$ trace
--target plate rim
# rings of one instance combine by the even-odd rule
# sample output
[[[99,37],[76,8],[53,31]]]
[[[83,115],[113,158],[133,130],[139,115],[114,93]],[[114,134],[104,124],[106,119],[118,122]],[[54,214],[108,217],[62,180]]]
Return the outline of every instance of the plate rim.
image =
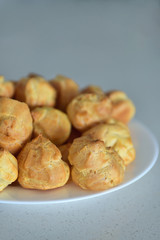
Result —
[[[22,205],[26,204],[30,205],[47,204],[54,204],[67,203],[71,202],[80,201],[97,197],[100,197],[105,195],[119,190],[129,186],[130,185],[136,182],[148,173],[154,166],[158,159],[159,151],[159,145],[157,139],[150,129],[146,126],[147,125],[140,122],[140,121],[134,118],[128,125],[128,126],[133,123],[134,123],[138,124],[141,128],[147,132],[151,139],[153,144],[154,151],[154,155],[152,160],[149,164],[147,168],[144,170],[137,176],[130,180],[125,183],[123,183],[107,190],[102,191],[98,192],[93,192],[93,194],[84,196],[74,197],[66,199],[44,200],[36,201],[38,200],[29,201],[31,200],[14,200],[16,201],[10,200],[6,200],[0,199],[0,204],[13,204]]]

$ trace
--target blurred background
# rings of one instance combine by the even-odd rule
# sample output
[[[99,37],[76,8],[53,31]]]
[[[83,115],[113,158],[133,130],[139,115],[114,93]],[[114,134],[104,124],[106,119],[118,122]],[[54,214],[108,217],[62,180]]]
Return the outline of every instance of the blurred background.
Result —
[[[100,85],[104,90],[119,89],[126,92],[136,105],[136,118],[148,126],[160,142],[160,129],[159,125],[160,113],[159,105],[160,99],[160,0],[48,0],[44,1],[28,0],[0,0],[0,75],[4,75],[9,80],[17,80],[31,72],[40,74],[49,79],[60,73],[72,78],[82,87],[91,84]],[[160,197],[159,170],[160,164],[158,160],[156,165],[146,176],[136,183],[116,193],[104,196],[103,198],[60,205],[28,206],[1,205],[0,209],[2,238],[6,240],[17,239],[35,239],[83,239],[97,240],[106,239],[123,239],[160,240]]]
[[[2,0],[0,2],[0,74],[9,79],[17,80],[31,72],[35,72],[41,74],[49,80],[60,73],[72,78],[82,87],[92,83],[97,84],[107,90],[114,89],[119,89],[125,91],[136,104],[138,117],[147,119],[149,114],[146,110],[146,107],[152,111],[150,104],[149,98],[155,98],[151,83],[154,79],[155,84],[159,82],[160,56],[160,34],[159,30],[160,16],[160,2],[155,0],[137,0],[133,1],[117,0],[98,0],[80,0],[40,1]]]

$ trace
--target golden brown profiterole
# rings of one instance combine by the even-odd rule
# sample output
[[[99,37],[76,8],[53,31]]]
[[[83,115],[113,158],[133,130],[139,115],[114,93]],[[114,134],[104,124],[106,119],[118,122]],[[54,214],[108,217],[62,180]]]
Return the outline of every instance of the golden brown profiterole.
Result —
[[[5,97],[12,98],[15,92],[15,87],[13,82],[9,81],[5,81],[5,80],[4,76],[0,76],[0,97]]]
[[[67,112],[70,120],[75,128],[81,131],[84,131],[89,128],[100,122],[105,120],[109,118],[111,113],[112,106],[110,100],[107,96],[103,95],[99,95],[91,93],[89,94],[85,93],[87,94],[81,94],[74,98],[69,104],[67,108]]]
[[[8,151],[3,148],[0,148],[0,191],[2,191],[4,189],[13,182],[16,181],[17,177],[18,177],[18,168],[17,159]]]
[[[63,111],[66,111],[66,108],[69,103],[72,99],[78,95],[79,91],[79,87],[76,82],[69,78],[62,75],[57,75],[54,79],[50,81],[50,84],[56,89],[57,93],[56,108],[57,108]]]
[[[111,91],[106,94],[109,98],[111,100],[112,106],[111,118],[114,118],[120,121],[121,121],[126,124],[134,117],[135,113],[135,107],[133,103],[124,92],[120,91],[116,90],[118,91]]]
[[[30,74],[32,75],[28,75],[28,77],[23,78],[16,84],[15,99],[20,100],[18,101],[26,102],[30,108],[34,109],[33,108],[41,106],[54,106],[56,101],[56,90],[42,77],[35,74]]]
[[[62,161],[61,157],[62,157],[60,152],[58,148],[49,140],[40,135],[25,145],[25,146],[19,154],[17,158],[18,159],[19,173],[18,181],[22,187],[32,189],[36,189],[45,190],[57,188],[65,185],[69,179],[70,171],[69,167],[66,162]]]
[[[96,85],[90,85],[88,86],[81,91],[81,93],[92,93],[100,95],[98,94],[102,95],[100,94],[104,95],[105,94],[101,88],[102,87],[100,87]]]
[[[94,140],[98,139],[103,141],[106,147],[113,147],[113,148],[120,156],[124,161],[125,165],[127,165],[132,162],[135,158],[135,149],[132,142],[130,132],[127,126],[121,122],[118,121],[114,119],[109,119],[111,120],[106,121],[106,123],[102,123],[98,124],[92,128],[82,134],[85,136],[88,135],[92,137]]]
[[[2,97],[0,99],[0,146],[9,151],[13,154],[17,154],[17,153],[30,138],[32,134],[33,127],[31,114],[29,109],[26,103],[23,103],[13,99]]]
[[[69,150],[69,154],[68,158],[70,163],[73,167],[72,166],[71,174],[73,182],[79,186],[84,189],[94,190],[96,191],[101,190],[105,190],[115,186],[121,183],[123,179],[124,175],[125,167],[123,159],[111,148],[106,148],[104,142],[99,140],[95,140],[91,138],[92,137],[88,136],[83,136],[74,140]]]
[[[71,130],[71,124],[69,120],[67,115],[63,112],[57,109],[49,107],[38,107],[40,108],[36,108],[31,112],[33,119],[33,130],[34,136],[38,136],[40,134],[49,139],[54,143],[54,144],[59,145],[63,144],[68,138],[70,134]]]

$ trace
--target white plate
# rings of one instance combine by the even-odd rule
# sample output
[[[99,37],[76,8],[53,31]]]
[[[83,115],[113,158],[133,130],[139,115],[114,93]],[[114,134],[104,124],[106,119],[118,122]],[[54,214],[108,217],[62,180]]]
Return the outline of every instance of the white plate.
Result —
[[[44,204],[53,203],[57,203],[75,201],[85,199],[101,196],[123,188],[133,183],[138,180],[146,174],[154,165],[158,157],[159,150],[157,141],[151,132],[143,125],[139,121],[133,120],[129,125],[131,132],[132,139],[136,150],[136,157],[135,161],[128,166],[125,173],[125,177],[123,183],[115,187],[105,191],[97,192],[83,190],[77,186],[73,183],[69,183],[63,187],[53,190],[42,191],[36,190],[30,190],[24,189],[19,186],[10,186],[0,193],[0,203],[21,204],[39,204],[46,203]]]

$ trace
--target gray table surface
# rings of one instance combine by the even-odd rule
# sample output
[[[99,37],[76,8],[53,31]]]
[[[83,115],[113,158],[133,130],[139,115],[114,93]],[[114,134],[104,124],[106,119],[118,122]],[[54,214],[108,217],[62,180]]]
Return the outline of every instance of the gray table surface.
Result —
[[[106,90],[115,89],[123,89],[134,102],[137,110],[136,118],[147,125],[160,141],[160,110],[159,106],[160,100],[160,1],[152,0],[118,1],[90,0],[82,1],[78,0],[58,1],[8,1],[0,0],[0,74],[7,78],[16,80],[30,72],[37,72],[49,79],[60,73],[67,75],[77,81],[81,87],[91,83],[98,84]],[[26,240],[31,239],[38,240],[61,239],[84,239],[89,240],[114,239],[118,240],[133,239],[156,240],[160,239],[160,163],[159,159],[150,172],[137,182],[121,190],[98,198],[68,203],[48,205],[18,205],[0,204],[0,240]]]

